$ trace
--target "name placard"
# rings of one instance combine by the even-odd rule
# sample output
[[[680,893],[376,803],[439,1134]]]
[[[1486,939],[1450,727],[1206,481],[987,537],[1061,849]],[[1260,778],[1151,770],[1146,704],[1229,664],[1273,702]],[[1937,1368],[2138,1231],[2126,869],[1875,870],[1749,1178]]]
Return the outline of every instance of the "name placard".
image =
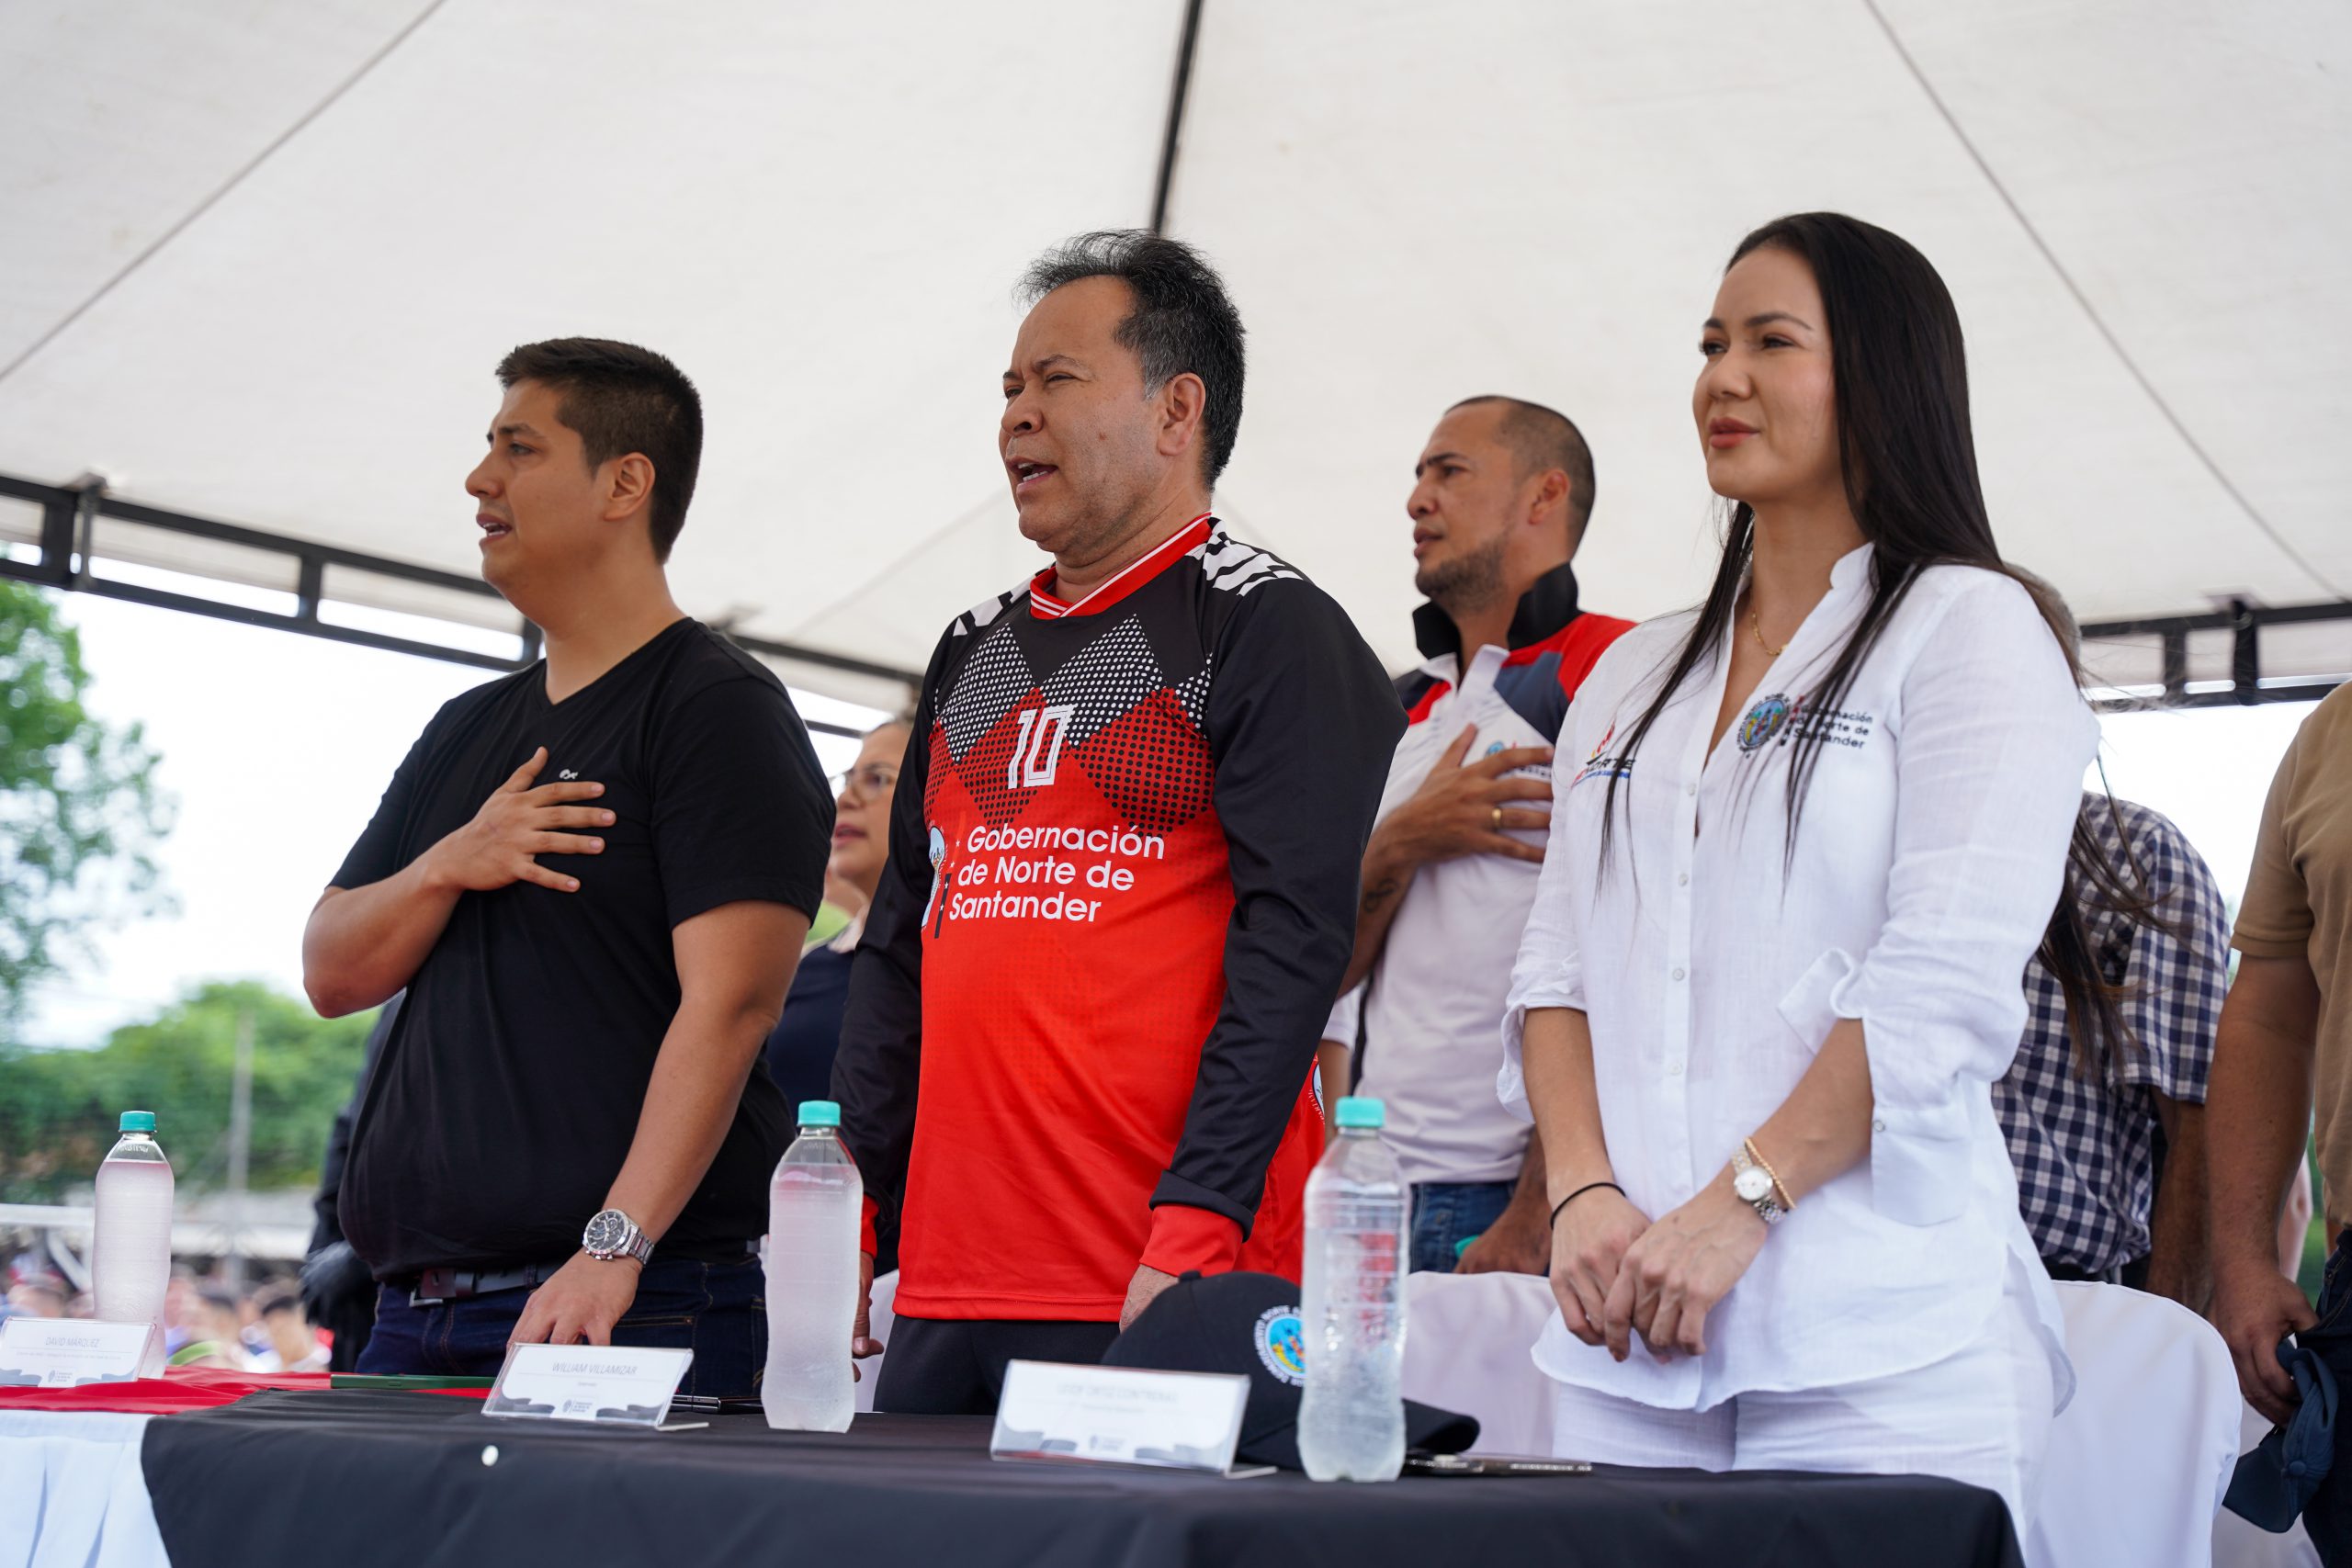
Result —
[[[12,1316],[0,1323],[0,1386],[60,1388],[137,1380],[153,1329],[152,1325]]]
[[[485,1416],[660,1427],[693,1357],[686,1349],[542,1344],[513,1345],[482,1408]]]
[[[992,1458],[1082,1461],[1230,1473],[1250,1382],[1240,1374],[1209,1374],[1014,1360],[1007,1369],[990,1447]]]

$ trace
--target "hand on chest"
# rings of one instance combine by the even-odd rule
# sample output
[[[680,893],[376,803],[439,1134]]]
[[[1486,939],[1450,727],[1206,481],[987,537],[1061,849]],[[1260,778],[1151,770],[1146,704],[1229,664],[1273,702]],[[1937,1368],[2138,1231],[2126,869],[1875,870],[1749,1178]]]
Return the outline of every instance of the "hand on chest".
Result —
[[[525,879],[493,890],[505,897],[549,896],[567,901],[603,901],[617,893],[639,894],[653,872],[653,802],[639,770],[607,746],[585,745],[565,734],[537,731],[506,743],[478,744],[458,759],[435,794],[415,848],[419,851],[461,830],[478,835],[493,799],[504,805],[514,844],[539,866],[579,883],[576,893],[560,893]],[[536,776],[524,781],[516,775],[541,745],[548,753]],[[580,796],[579,785],[602,785],[594,796]],[[609,822],[593,819],[609,813]]]

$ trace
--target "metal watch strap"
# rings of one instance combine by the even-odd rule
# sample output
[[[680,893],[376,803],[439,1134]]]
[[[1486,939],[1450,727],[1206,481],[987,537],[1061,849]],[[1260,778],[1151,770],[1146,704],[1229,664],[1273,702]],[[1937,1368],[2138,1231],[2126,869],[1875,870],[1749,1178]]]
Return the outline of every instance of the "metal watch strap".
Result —
[[[633,1258],[642,1266],[650,1263],[652,1245],[634,1220],[617,1208],[602,1211],[589,1222],[588,1230],[593,1231],[597,1222],[608,1214],[616,1216],[625,1228],[616,1247],[601,1251],[589,1245],[586,1234],[582,1236],[582,1248],[592,1257],[607,1262],[626,1258]]]
[[[1769,1226],[1777,1225],[1789,1213],[1778,1202],[1775,1194],[1779,1185],[1767,1169],[1750,1156],[1744,1146],[1734,1151],[1730,1163],[1735,1174],[1735,1194],[1752,1207]],[[1762,1195],[1751,1198],[1737,1192],[1737,1177],[1751,1171],[1765,1177],[1766,1184]]]

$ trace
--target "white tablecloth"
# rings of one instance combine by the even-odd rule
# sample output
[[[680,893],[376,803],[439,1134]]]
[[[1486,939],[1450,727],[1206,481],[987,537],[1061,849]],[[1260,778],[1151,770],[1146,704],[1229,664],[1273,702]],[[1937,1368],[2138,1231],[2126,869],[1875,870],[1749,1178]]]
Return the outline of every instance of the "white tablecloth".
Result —
[[[2214,1562],[2215,1514],[2241,1442],[2240,1402],[2227,1349],[2210,1325],[2172,1303],[2113,1285],[2064,1284],[2057,1286],[2078,1382],[2076,1399],[2052,1427],[2035,1526],[2021,1545],[2030,1568],[2203,1568]],[[1544,1454],[1553,1450],[1550,1384],[1530,1361],[1530,1349],[1555,1308],[1546,1280],[1530,1275],[1411,1275],[1404,1391],[1408,1397],[1476,1416],[1481,1424],[1480,1451]],[[2301,1561],[2308,1543],[2233,1530],[2234,1519],[2219,1531],[2225,1549],[2216,1568],[2268,1568]]]
[[[169,1568],[141,1468],[141,1438],[150,1416],[0,1409],[0,1568]]]

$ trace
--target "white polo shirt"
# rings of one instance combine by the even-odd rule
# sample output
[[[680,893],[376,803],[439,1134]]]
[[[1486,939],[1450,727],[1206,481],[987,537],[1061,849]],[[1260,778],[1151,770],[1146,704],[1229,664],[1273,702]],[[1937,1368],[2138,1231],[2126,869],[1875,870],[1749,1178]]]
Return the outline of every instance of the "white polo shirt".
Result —
[[[1497,1100],[1494,1076],[1501,1065],[1500,1022],[1520,934],[1537,886],[1537,865],[1497,855],[1476,854],[1423,865],[1410,882],[1368,981],[1340,1001],[1325,1037],[1355,1043],[1360,1007],[1365,1013],[1358,1093],[1381,1098],[1387,1111],[1384,1134],[1409,1183],[1513,1180],[1524,1157],[1528,1126]],[[1520,602],[1510,632],[1513,648],[1481,647],[1464,670],[1454,652],[1439,651],[1397,682],[1409,724],[1396,749],[1380,807],[1383,819],[1417,791],[1466,725],[1477,730],[1467,761],[1506,749],[1553,745],[1573,694],[1603,651],[1632,623],[1577,611],[1574,573],[1565,565],[1540,581]],[[1425,653],[1456,640],[1450,620],[1428,605],[1415,618]],[[1550,766],[1520,769],[1519,776],[1549,779]],[[1545,835],[1534,829],[1513,835],[1539,844]]]

